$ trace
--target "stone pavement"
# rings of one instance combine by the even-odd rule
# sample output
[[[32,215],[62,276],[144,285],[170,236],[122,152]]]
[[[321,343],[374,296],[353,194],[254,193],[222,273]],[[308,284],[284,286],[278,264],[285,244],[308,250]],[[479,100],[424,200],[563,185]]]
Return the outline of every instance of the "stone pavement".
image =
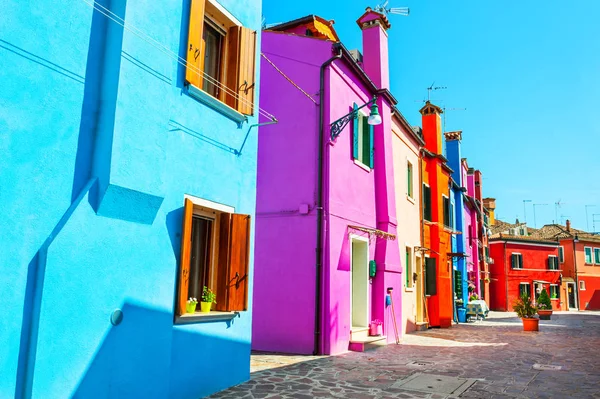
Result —
[[[348,398],[487,398],[600,398],[600,312],[555,312],[550,321],[540,321],[540,332],[523,332],[520,320],[512,313],[491,313],[485,321],[456,325],[449,329],[436,329],[405,335],[402,345],[391,345],[363,353],[351,353],[328,357],[315,357],[272,355],[253,355],[251,381],[210,396],[212,398]],[[549,370],[550,366],[560,366],[560,370]]]

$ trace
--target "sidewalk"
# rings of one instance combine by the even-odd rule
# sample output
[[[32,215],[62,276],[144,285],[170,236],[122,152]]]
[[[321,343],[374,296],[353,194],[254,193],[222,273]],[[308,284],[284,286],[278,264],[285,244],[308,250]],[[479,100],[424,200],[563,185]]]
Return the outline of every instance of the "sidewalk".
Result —
[[[485,321],[456,325],[449,329],[433,329],[404,336],[402,345],[390,345],[373,351],[328,357],[313,357],[274,355],[253,355],[251,381],[210,397],[219,398],[377,398],[600,398],[600,312],[555,312],[550,321],[540,321],[540,333],[527,333],[522,331],[521,321],[512,313],[490,312],[490,317]]]

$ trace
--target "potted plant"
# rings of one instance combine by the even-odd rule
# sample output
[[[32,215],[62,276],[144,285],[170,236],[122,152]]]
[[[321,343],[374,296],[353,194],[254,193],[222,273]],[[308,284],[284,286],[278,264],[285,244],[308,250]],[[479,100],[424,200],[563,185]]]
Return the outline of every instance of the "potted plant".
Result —
[[[216,303],[216,294],[210,289],[206,286],[204,286],[202,295],[201,300],[201,312],[205,313],[210,312],[212,304],[212,303]]]
[[[527,294],[523,294],[523,295],[515,300],[513,304],[513,309],[522,320],[523,326],[524,331],[539,331],[539,319],[535,317],[537,310],[536,306],[532,302],[531,298]]]
[[[538,315],[541,320],[550,320],[553,312],[552,309],[551,301],[545,289],[543,289],[540,294],[537,301]]]
[[[479,299],[479,296],[476,294],[471,294],[469,297],[469,301],[474,301]]]
[[[187,300],[186,305],[186,313],[195,313],[197,304],[198,302],[196,298],[193,298],[191,297]]]

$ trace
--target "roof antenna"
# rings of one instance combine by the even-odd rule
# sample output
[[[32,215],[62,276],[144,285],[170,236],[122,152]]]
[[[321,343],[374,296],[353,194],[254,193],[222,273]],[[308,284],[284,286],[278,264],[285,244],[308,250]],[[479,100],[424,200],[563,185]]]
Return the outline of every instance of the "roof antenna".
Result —
[[[428,98],[427,100],[429,103],[430,99],[431,91],[447,89],[447,87],[443,86],[434,87],[435,81],[434,81],[431,86],[427,88],[428,94]]]
[[[389,1],[387,0],[383,3],[378,5],[374,8],[374,11],[387,15],[390,14],[394,14],[398,15],[407,16],[409,15],[410,11],[408,7],[399,7],[395,8],[389,7],[388,6]]]

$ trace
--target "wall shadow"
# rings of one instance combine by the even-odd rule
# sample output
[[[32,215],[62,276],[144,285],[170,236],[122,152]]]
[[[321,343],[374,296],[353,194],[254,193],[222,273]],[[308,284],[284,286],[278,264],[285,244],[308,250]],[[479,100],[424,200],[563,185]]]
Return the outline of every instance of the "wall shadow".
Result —
[[[179,43],[178,54],[181,59],[186,60],[187,54],[187,47],[189,26],[190,10],[190,0],[182,0],[182,7],[180,29]],[[185,85],[185,74],[186,70],[185,66],[178,62],[177,66],[176,87],[177,87],[183,90]]]

